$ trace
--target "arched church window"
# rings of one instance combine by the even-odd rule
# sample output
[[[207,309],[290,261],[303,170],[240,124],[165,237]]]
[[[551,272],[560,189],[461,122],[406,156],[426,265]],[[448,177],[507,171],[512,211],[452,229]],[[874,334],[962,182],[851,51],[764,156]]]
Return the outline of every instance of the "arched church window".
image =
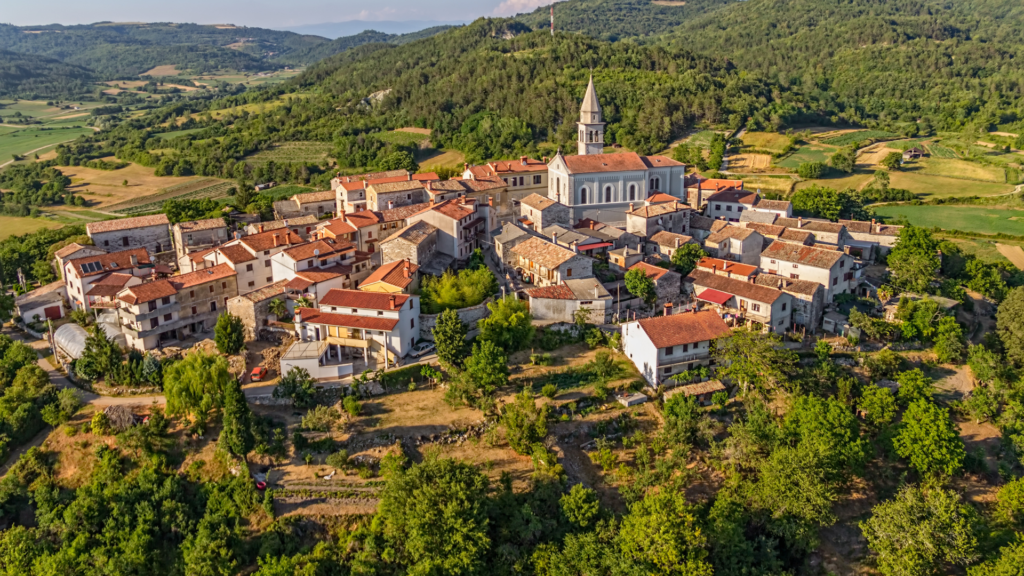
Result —
[[[660,178],[656,178],[654,179],[655,183],[655,189],[661,191],[660,180]]]
[[[608,203],[612,202],[612,195],[613,189],[610,185],[605,187],[605,202]]]
[[[588,191],[586,187],[582,187],[580,191],[580,204],[587,204],[587,195]]]
[[[629,200],[631,201],[635,200],[636,192],[636,185],[632,183],[629,187]]]

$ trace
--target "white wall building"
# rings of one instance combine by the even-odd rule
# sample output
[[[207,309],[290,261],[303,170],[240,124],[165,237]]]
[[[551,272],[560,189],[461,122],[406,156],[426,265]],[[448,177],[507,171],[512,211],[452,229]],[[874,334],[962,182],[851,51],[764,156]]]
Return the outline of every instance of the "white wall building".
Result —
[[[666,380],[674,374],[688,370],[700,365],[710,365],[710,341],[726,335],[731,331],[718,314],[710,311],[699,312],[684,312],[667,316],[660,316],[627,323],[622,326],[622,340],[624,353],[636,366],[646,381],[652,386],[657,386],[660,381]]]
[[[383,350],[389,351],[386,360],[389,365],[397,358],[406,356],[419,338],[419,323],[420,305],[418,296],[333,289],[321,298],[317,309],[296,308],[294,321],[298,338],[303,342],[316,341],[325,341],[340,353],[362,355],[364,361],[368,361],[371,355],[385,361]]]
[[[853,270],[855,261],[851,256],[837,250],[817,248],[786,242],[773,242],[761,255],[760,267],[762,271],[788,278],[818,282],[825,288],[825,304],[831,303],[836,294],[853,293],[859,283],[860,271]]]

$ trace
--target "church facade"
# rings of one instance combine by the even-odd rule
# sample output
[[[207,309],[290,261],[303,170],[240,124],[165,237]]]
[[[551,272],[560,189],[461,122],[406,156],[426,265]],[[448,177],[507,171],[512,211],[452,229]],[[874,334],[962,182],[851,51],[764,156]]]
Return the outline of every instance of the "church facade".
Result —
[[[582,103],[578,131],[578,155],[564,155],[559,152],[548,165],[548,198],[570,207],[572,222],[587,218],[611,224],[625,222],[630,203],[642,203],[654,192],[666,193],[685,202],[685,165],[665,156],[642,156],[632,152],[604,154],[604,124],[602,112],[592,77]]]

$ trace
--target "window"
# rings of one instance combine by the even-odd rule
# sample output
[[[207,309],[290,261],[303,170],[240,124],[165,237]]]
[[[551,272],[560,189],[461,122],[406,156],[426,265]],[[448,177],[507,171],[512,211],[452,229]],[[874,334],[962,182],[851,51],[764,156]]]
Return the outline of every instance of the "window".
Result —
[[[104,246],[109,246],[109,240],[104,240]]]
[[[798,268],[798,264],[794,263],[793,262],[792,266],[794,269]]]
[[[122,238],[122,245],[125,247],[129,246],[129,238],[126,236]]]
[[[351,308],[351,313],[354,314],[355,314],[359,311],[357,309],[353,308],[352,310]]]
[[[197,313],[197,307],[193,306],[192,308],[191,306],[191,313],[192,315],[196,315]]]
[[[737,207],[737,210],[736,210],[738,213],[743,211],[743,208],[741,207]]]
[[[314,265],[314,261],[312,260],[308,260],[306,264],[307,268],[312,268]]]
[[[715,206],[715,210],[721,210],[721,206],[720,204],[716,204]]]
[[[671,367],[665,367],[663,371],[664,371],[664,374],[671,374]]]
[[[409,305],[409,309],[412,310],[413,308],[413,302],[410,298]]]
[[[845,266],[845,262],[844,260],[840,260],[840,268],[844,268]]]
[[[533,184],[536,185],[540,185],[542,182],[542,177],[539,175],[534,175],[533,178]]]
[[[209,292],[212,293],[214,292],[214,287],[215,286],[211,285],[209,287]]]
[[[252,272],[253,270],[253,265],[251,264],[247,264],[246,269],[247,272]]]
[[[787,307],[787,303],[783,303],[781,307],[781,311],[786,311]]]
[[[606,186],[605,191],[605,202],[609,204],[612,200],[612,187],[610,186]]]
[[[832,279],[832,286],[837,286],[838,281],[838,277]]]
[[[683,351],[684,353],[688,352],[689,345],[688,344],[684,344],[683,347]]]
[[[629,200],[631,201],[635,200],[636,192],[636,185],[632,183],[629,187]]]
[[[266,280],[267,283],[271,283],[273,282],[273,278],[271,277],[267,277]]]
[[[410,328],[415,328],[415,320],[414,318],[410,318]]]
[[[162,305],[166,305],[170,304],[170,299],[169,297],[165,297],[161,299],[161,303]]]
[[[799,279],[799,275],[797,274],[792,274],[791,272],[790,278],[793,279]]]
[[[163,318],[164,322],[168,322],[172,320],[172,314],[165,314]]]
[[[775,264],[776,262],[777,261],[773,259],[769,261],[771,262],[769,263]]]
[[[226,282],[222,282],[222,289],[227,289],[227,284]],[[248,270],[251,271],[251,268]]]
[[[248,287],[251,288],[253,288],[255,284],[255,282],[253,281],[249,281],[248,283]]]
[[[674,353],[674,347],[672,346],[668,346],[670,347],[665,348],[665,354],[666,356],[671,355]]]
[[[268,259],[264,261],[264,266],[267,267],[271,267],[271,261]]]
[[[378,311],[377,314],[377,316],[383,316],[384,314],[384,312],[382,311]]]
[[[269,250],[265,250],[263,253],[263,255],[269,255]],[[269,261],[268,259],[267,264],[269,267]]]
[[[326,266],[327,264],[327,259],[321,259],[320,261],[320,265],[322,266]]]
[[[210,303],[210,310],[211,312],[215,312],[217,309],[217,303],[214,301]]]
[[[152,301],[148,302],[148,311],[152,311],[156,310],[157,306],[157,305],[155,301]]]
[[[760,308],[760,304],[755,303],[751,303],[751,310],[755,312],[760,312],[761,306]]]
[[[726,207],[726,211],[732,211],[732,207],[731,205],[727,205]]]
[[[567,270],[567,277],[571,277],[572,275],[572,269],[570,268],[568,269]]]
[[[152,329],[158,327],[160,321],[156,318],[152,318],[150,321],[150,328]]]

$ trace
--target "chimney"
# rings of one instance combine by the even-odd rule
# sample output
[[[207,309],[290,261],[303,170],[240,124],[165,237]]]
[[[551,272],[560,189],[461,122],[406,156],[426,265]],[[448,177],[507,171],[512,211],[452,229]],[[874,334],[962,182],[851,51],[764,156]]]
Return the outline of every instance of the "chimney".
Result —
[[[302,323],[302,318],[301,313],[299,308],[296,308],[293,317],[295,323],[297,324]]]
[[[388,208],[389,210],[394,208],[394,205],[393,200],[389,200],[388,203]]]
[[[493,197],[489,196],[488,197],[488,206],[493,207]]]
[[[680,243],[681,241],[679,237],[675,238],[675,247],[677,250],[680,246]]]
[[[576,253],[578,252],[577,247],[577,241],[575,240],[574,239],[571,243],[571,248],[574,253]]]
[[[691,313],[695,314],[697,313],[697,309],[698,308],[694,307],[692,308],[691,309]]]
[[[468,163],[464,163],[464,172],[468,171],[469,166]]]
[[[527,156],[521,156],[520,159],[522,165],[525,166],[527,165]]]
[[[557,240],[558,234],[559,233],[556,232],[552,233],[552,242],[556,244],[557,244]]]
[[[600,297],[600,289],[598,284],[596,284],[594,285],[595,293],[595,299],[601,298]]]
[[[545,156],[542,159],[542,160],[546,165],[549,161],[549,158]]]
[[[132,254],[131,256],[130,254],[130,262],[132,267],[134,267],[138,265],[138,259],[136,255]]]
[[[389,299],[390,309],[394,310],[396,306],[396,296],[392,295],[391,295]]]
[[[410,267],[409,262],[410,261],[406,260],[404,266],[404,277],[408,279],[409,277],[410,279]]]
[[[284,227],[288,228],[288,220],[286,219],[284,219],[283,222]]]
[[[631,213],[634,209],[634,203],[631,202],[629,205],[629,210]]]
[[[665,316],[669,316],[672,314],[672,310],[673,306],[671,302],[669,302],[665,304],[664,309],[664,314]]]
[[[278,247],[279,243],[279,234],[275,233],[274,235],[273,233],[273,245],[275,248]]]
[[[803,224],[802,217],[798,217],[798,228],[802,228]]]
[[[264,225],[261,223],[258,228],[260,234],[264,232]]]
[[[592,220],[591,220],[589,223],[589,228],[593,230],[594,228],[595,230],[596,222]]]

